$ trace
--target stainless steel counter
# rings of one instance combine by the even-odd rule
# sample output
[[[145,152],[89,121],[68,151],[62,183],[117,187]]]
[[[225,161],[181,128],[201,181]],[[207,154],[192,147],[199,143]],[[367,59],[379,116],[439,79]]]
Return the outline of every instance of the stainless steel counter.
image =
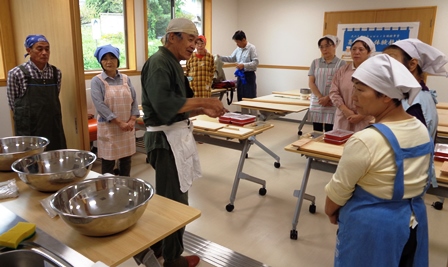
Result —
[[[57,240],[44,232],[38,228],[36,228],[36,232],[34,236],[25,242],[33,243],[37,245],[37,247],[42,247],[50,252],[56,256],[62,259],[74,267],[88,267],[93,265],[94,263],[90,260],[81,254]],[[14,226],[21,221],[25,222],[25,220],[12,212],[0,204],[0,233],[5,232]],[[2,253],[0,251],[0,256]]]

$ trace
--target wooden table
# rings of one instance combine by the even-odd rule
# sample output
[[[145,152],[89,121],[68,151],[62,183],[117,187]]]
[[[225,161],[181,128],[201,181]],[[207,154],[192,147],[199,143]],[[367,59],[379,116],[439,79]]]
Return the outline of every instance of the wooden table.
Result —
[[[236,102],[232,104],[238,105],[243,108],[260,110],[260,114],[264,116],[264,120],[268,120],[277,117],[286,115],[292,113],[298,113],[303,111],[307,111],[306,112],[298,127],[298,135],[302,135],[302,129],[307,120],[309,112],[310,101],[301,99],[299,96],[292,94],[288,94],[288,90],[285,94],[279,94],[277,91],[272,94],[255,98],[243,98],[242,101]]]
[[[32,189],[22,182],[14,172],[0,172],[0,181],[8,180],[12,178],[16,179],[20,194],[19,198],[9,199],[5,199],[0,202],[2,205],[29,222],[35,223],[38,228],[80,253],[94,262],[100,261],[110,266],[116,266],[122,263],[138,253],[149,247],[199,217],[201,213],[199,210],[155,194],[151,200],[150,200],[144,213],[137,223],[130,228],[120,233],[111,236],[103,237],[89,237],[81,234],[74,230],[58,217],[50,218],[39,202],[50,195],[49,193],[43,193]],[[91,171],[88,176],[88,178],[98,177],[98,173]]]
[[[312,165],[317,162],[313,162],[315,159],[329,161],[337,164],[342,156],[343,150],[343,145],[335,145],[323,142],[322,140],[319,141],[313,141],[300,148],[296,147],[291,144],[285,147],[285,150],[291,152],[300,154],[306,156],[307,162],[304,172],[300,190],[294,190],[294,196],[298,197],[292,222],[292,229],[290,232],[290,239],[297,239],[298,235],[296,229],[298,222],[302,204],[304,199],[310,200],[312,203],[310,207],[310,212],[315,213],[315,197],[305,193]],[[431,185],[427,192],[427,193],[448,198],[448,175],[442,173],[440,170],[443,162],[434,161],[436,176],[439,186],[435,189]],[[335,171],[336,165],[332,164]]]

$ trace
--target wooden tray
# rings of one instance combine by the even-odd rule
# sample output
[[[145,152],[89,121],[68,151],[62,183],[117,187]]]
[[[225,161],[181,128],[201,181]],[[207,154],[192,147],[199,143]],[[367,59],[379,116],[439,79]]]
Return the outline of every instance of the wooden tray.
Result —
[[[315,153],[317,153],[329,156],[339,158],[343,155],[342,154],[344,147],[343,145],[334,145],[322,142],[323,141],[313,141],[301,146],[299,150],[304,151]]]
[[[224,124],[221,123],[208,121],[197,119],[196,119],[192,121],[194,126],[194,127],[209,130],[213,130],[215,131],[224,127],[228,125]]]
[[[233,134],[239,136],[243,136],[250,133],[254,131],[253,129],[240,127],[234,127],[230,126],[228,127],[224,127],[219,129],[218,132],[223,132]]]

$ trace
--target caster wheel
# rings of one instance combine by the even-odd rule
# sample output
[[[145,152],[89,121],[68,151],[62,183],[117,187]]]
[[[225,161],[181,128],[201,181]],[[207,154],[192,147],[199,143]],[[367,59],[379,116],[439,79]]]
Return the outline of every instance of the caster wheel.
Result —
[[[316,205],[315,204],[311,204],[309,207],[309,212],[313,214],[316,212]]]
[[[290,239],[297,240],[298,236],[298,234],[296,230],[291,230],[290,233]]]
[[[119,175],[119,169],[115,169],[113,170],[114,174],[115,175]]]
[[[227,204],[229,205],[226,205],[226,210],[229,212],[233,211],[234,207],[235,206],[231,204]]]
[[[275,162],[274,165],[275,168],[278,168],[282,165],[278,162]]]
[[[435,202],[431,205],[437,210],[442,210],[443,208],[443,203],[438,201],[436,202]]]
[[[298,131],[298,135],[301,136],[302,135],[302,131]]]
[[[248,158],[248,153],[246,153],[245,158]]]
[[[263,196],[266,195],[267,190],[264,188],[260,188],[259,191],[259,195]]]

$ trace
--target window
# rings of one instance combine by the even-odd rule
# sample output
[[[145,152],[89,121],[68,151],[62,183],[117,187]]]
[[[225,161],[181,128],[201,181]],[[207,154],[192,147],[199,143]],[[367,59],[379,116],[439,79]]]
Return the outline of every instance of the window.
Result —
[[[161,44],[161,39],[165,34],[166,27],[172,18],[186,18],[193,21],[198,29],[199,34],[203,34],[203,0],[174,0],[170,1],[164,0],[146,0],[147,10],[146,14],[147,16],[147,23],[148,57],[156,52]],[[172,12],[174,9],[174,15]]]
[[[127,25],[125,0],[79,0],[80,12],[84,66],[84,70],[101,70],[101,66],[98,62],[94,55],[96,48],[103,45],[110,44],[120,49],[120,68],[129,68],[128,59],[127,38],[126,34]]]

